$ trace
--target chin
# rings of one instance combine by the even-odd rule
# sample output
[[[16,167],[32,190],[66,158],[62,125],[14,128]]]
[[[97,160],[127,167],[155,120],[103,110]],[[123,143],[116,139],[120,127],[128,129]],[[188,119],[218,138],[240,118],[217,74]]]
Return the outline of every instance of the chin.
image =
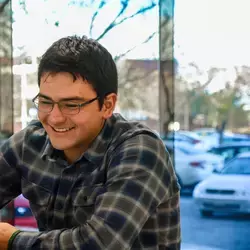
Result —
[[[60,150],[66,150],[70,148],[74,147],[74,144],[72,144],[72,141],[70,142],[66,140],[50,139],[52,145],[55,149]]]

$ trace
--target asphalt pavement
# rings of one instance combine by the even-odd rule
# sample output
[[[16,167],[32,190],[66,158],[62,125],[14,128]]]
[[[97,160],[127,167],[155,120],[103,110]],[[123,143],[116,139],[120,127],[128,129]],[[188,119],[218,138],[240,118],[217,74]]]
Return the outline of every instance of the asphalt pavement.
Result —
[[[199,212],[193,201],[192,196],[181,196],[181,214],[182,236],[182,246],[181,250],[250,250],[250,215],[242,215],[220,214],[210,217],[202,217]]]

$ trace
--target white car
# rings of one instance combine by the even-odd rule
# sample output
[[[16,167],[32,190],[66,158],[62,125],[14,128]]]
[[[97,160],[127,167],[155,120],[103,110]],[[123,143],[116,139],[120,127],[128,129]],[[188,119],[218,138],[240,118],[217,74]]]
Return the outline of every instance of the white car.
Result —
[[[200,136],[195,133],[190,131],[180,130],[179,131],[173,132],[168,133],[167,137],[163,137],[163,139],[169,142],[181,143],[185,144],[184,143],[190,146],[200,149],[204,148],[203,142]]]
[[[197,149],[204,150],[208,150],[210,148],[203,139],[203,138],[196,133],[192,131],[189,131],[182,130],[178,131],[179,135],[190,139],[188,140],[190,141],[185,141],[188,143],[193,145],[190,145]],[[178,141],[176,140],[175,140],[176,142]]]
[[[193,188],[196,184],[203,180],[207,178],[212,174],[214,170],[219,171],[224,167],[224,159],[223,157],[200,150],[197,149],[184,143],[171,143],[164,141],[167,149],[171,155],[175,154],[173,163],[174,165],[175,171],[179,181],[179,184],[183,187]]]
[[[225,166],[220,173],[215,173],[207,179],[200,183],[196,186],[193,192],[193,197],[196,204],[197,204],[201,214],[205,216],[209,216],[216,212],[222,212],[245,213],[250,213],[250,152],[246,152],[240,154],[225,165]]]

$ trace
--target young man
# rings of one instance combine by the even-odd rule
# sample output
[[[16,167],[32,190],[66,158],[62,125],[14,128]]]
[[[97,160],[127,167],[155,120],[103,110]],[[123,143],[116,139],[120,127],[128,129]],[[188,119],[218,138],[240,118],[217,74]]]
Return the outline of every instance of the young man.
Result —
[[[70,250],[79,249],[87,250],[154,249],[180,250],[180,230],[179,189],[171,162],[162,142],[150,129],[138,123],[127,121],[117,114],[113,114],[117,99],[117,90],[118,80],[116,66],[109,52],[93,39],[74,37],[63,38],[57,41],[46,51],[41,60],[38,71],[39,93],[33,100],[38,110],[39,121],[34,121],[23,130],[15,134],[1,147],[0,162],[0,208],[22,193],[30,201],[30,205],[39,227],[39,232],[29,232],[19,231],[14,227],[5,223],[0,223],[0,249],[16,249]]]

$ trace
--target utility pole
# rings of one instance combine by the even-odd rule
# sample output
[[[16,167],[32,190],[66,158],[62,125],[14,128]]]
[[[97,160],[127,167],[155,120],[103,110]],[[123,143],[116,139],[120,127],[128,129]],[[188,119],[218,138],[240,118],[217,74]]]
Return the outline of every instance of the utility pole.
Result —
[[[174,10],[174,0],[160,0],[159,15],[159,48],[160,52],[159,59],[159,105],[159,112],[160,120],[159,122],[160,126],[159,130],[161,135],[166,135],[169,129],[169,125],[174,122],[174,85],[175,71],[176,65],[174,57],[174,32],[173,28]]]

